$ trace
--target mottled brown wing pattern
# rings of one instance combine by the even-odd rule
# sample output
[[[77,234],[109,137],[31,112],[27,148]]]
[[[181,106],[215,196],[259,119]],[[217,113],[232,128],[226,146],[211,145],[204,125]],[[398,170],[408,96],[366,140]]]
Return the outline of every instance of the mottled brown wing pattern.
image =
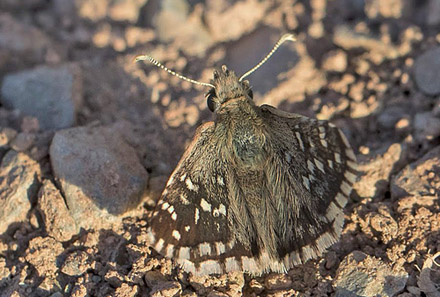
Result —
[[[273,149],[273,160],[269,163],[276,164],[274,168],[275,173],[267,173],[270,178],[269,184],[277,185],[275,180],[282,179],[282,186],[273,190],[275,200],[276,191],[284,193],[278,203],[283,205],[279,210],[280,216],[279,229],[284,231],[279,242],[278,254],[281,259],[288,258],[289,266],[304,262],[311,258],[316,258],[328,247],[337,241],[340,235],[344,219],[343,208],[346,204],[351,191],[352,185],[356,178],[356,158],[346,138],[341,131],[332,124],[326,121],[321,121],[281,111],[268,105],[260,106],[265,121],[270,139],[268,143]]]
[[[171,176],[165,189],[151,217],[148,232],[149,242],[156,251],[169,258],[175,259],[185,271],[200,275],[246,270],[253,263],[250,263],[252,255],[248,248],[236,241],[230,231],[228,219],[228,212],[229,204],[228,200],[227,177],[228,163],[224,160],[219,159],[217,151],[211,140],[213,127],[213,123],[209,122],[200,127],[177,167]],[[208,166],[207,162],[212,162]]]

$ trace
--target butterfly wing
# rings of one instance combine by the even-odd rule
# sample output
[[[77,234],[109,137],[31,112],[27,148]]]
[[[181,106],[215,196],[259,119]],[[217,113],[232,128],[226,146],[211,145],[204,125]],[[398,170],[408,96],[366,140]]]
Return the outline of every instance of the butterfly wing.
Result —
[[[353,183],[356,178],[356,158],[347,140],[341,131],[332,124],[326,121],[319,121],[302,116],[281,111],[269,105],[262,105],[261,109],[269,139],[267,144],[272,152],[271,168],[266,170],[267,184],[272,185],[271,189],[273,204],[282,206],[277,209],[278,217],[276,229],[283,231],[277,233],[277,251],[278,257],[287,268],[299,263],[303,263],[309,259],[318,257],[328,247],[337,241],[341,233],[344,217],[342,209],[347,202]]]
[[[150,244],[160,253],[177,261],[187,271],[199,275],[237,271],[244,271],[257,275],[267,271],[281,272],[319,255],[339,238],[344,218],[342,210],[346,203],[355,177],[355,157],[346,139],[338,129],[325,121],[319,121],[280,111],[267,105],[260,107],[266,140],[260,160],[262,165],[252,169],[242,167],[232,154],[234,144],[218,143],[226,138],[214,134],[214,123],[207,123],[201,126],[169,180],[152,216],[148,232]]]
[[[236,241],[229,228],[228,213],[229,209],[227,179],[228,162],[222,159],[212,138],[214,126],[212,121],[199,127],[195,136],[169,180],[165,189],[152,215],[148,232],[149,243],[153,246],[155,250],[169,258],[175,259],[185,271],[198,275],[203,275],[245,270],[255,270],[255,263],[245,261],[249,269],[243,268],[242,257],[252,257],[249,248]]]

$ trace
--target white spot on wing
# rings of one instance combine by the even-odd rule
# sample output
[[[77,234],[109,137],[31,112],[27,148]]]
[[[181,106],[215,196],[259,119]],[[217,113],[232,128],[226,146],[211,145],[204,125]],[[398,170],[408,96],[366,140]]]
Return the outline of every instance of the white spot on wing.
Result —
[[[195,210],[195,225],[197,225],[199,218],[199,210],[197,207]]]
[[[168,244],[166,250],[166,257],[171,258],[173,257],[174,251],[174,245],[170,244]]]
[[[350,194],[351,190],[351,186],[344,181],[342,181],[341,185],[341,189],[344,194],[348,197]]]
[[[226,185],[224,183],[223,177],[219,175],[217,177],[217,182],[222,186]]]
[[[295,132],[296,137],[299,143],[301,150],[304,151],[304,146],[303,142],[301,138],[301,134],[299,132]]]
[[[310,192],[310,182],[308,178],[304,176],[303,177],[303,184]]]
[[[148,227],[147,232],[147,242],[151,245],[153,245],[155,243],[156,239],[152,231],[151,227]]]
[[[322,173],[325,173],[324,166],[322,162],[315,158],[314,161],[315,164]]]
[[[165,241],[161,238],[156,244],[154,248],[157,252],[160,252],[162,250],[164,242]]]
[[[320,141],[322,146],[326,148],[328,147],[328,143],[327,142],[325,139],[321,139]]]
[[[326,216],[329,221],[330,222],[331,222],[339,216],[342,215],[342,209],[337,206],[334,202],[331,202],[328,207],[326,212]]]
[[[200,267],[197,272],[198,272],[199,275],[212,274],[219,274],[223,272],[220,265],[217,261],[213,260],[208,260],[200,263]]]
[[[256,263],[255,259],[247,257],[243,257],[241,258],[242,262],[242,266],[244,271],[251,272],[255,272],[259,270],[258,267],[257,263]]]
[[[196,273],[195,264],[185,259],[177,262],[182,266],[182,267],[184,271],[190,272],[194,274]]]
[[[209,243],[205,242],[200,244],[199,245],[199,252],[201,257],[203,257],[205,255],[211,255],[211,247]]]
[[[174,209],[175,208],[171,205],[167,210],[170,214],[173,213]]]
[[[203,210],[207,212],[211,212],[211,204],[207,202],[204,198],[202,198],[200,204],[200,205]]]
[[[219,207],[214,209],[213,211],[213,215],[214,217],[218,217],[220,214],[225,215],[226,215],[226,209],[224,205],[222,204],[220,204]]]
[[[180,180],[182,183],[184,181],[187,175],[185,172],[181,177]]]
[[[309,139],[309,143],[312,148],[316,147],[315,146],[315,145],[312,139],[310,138],[312,137],[307,138]]]
[[[171,217],[175,222],[177,218],[177,215],[174,211],[171,215]]]
[[[172,235],[175,239],[179,241],[181,237],[180,233],[176,230],[173,230]]]
[[[168,209],[169,205],[170,207],[169,203],[166,202],[162,204],[162,207],[161,205],[162,210],[164,210]]]
[[[190,203],[189,201],[183,193],[181,194],[180,195],[180,201],[185,205],[189,205]]]
[[[179,256],[178,254],[179,259],[184,260],[189,260],[190,258],[190,248],[188,247],[181,247],[179,251]]]
[[[221,204],[219,206],[219,211],[221,214],[226,216],[226,209],[225,205]]]
[[[356,171],[357,169],[357,164],[355,162],[348,160],[347,161],[347,165],[351,168]]]
[[[331,169],[335,168],[333,166],[333,161],[332,160],[328,160],[328,164]]]
[[[235,245],[235,240],[231,239],[233,240],[230,241],[226,244],[228,248],[228,250],[232,249]]]
[[[335,198],[338,204],[342,207],[344,207],[346,204],[348,200],[343,194],[339,193],[338,193]]]
[[[341,163],[341,157],[339,153],[335,152],[334,154],[335,158],[335,160],[337,163]]]
[[[225,264],[226,272],[238,271],[241,270],[238,261],[234,258],[236,257],[230,257],[225,259]]]
[[[349,182],[354,183],[356,180],[356,175],[348,171],[347,170],[344,174],[344,176]]]
[[[285,159],[287,163],[290,163],[292,158],[289,152],[286,152],[285,155]]]
[[[225,253],[225,245],[221,242],[215,242],[216,249],[217,255],[220,255]]]
[[[187,225],[184,227],[186,232],[190,232],[189,231],[191,227],[188,225]]]
[[[307,164],[309,171],[313,173],[315,168],[314,164],[309,160],[307,160]]]
[[[189,177],[187,178],[186,178],[185,182],[187,186],[188,189],[192,191],[197,192],[198,190],[198,186],[192,183],[191,179]]]

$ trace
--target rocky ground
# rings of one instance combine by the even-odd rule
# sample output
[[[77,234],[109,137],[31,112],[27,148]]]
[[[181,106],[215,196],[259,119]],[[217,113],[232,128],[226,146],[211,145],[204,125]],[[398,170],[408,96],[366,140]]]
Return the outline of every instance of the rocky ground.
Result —
[[[440,296],[440,61],[440,1],[389,0],[236,1],[158,0],[0,0],[0,291],[1,296],[398,296]],[[342,237],[323,257],[293,269],[286,274],[271,274],[253,278],[239,273],[227,275],[199,278],[183,273],[170,261],[159,256],[146,245],[146,218],[197,126],[212,118],[203,95],[205,90],[171,76],[153,66],[132,63],[137,54],[149,53],[169,67],[190,77],[206,82],[211,78],[213,67],[225,64],[241,74],[256,64],[284,32],[296,33],[298,41],[283,46],[270,61],[249,78],[258,104],[267,103],[284,110],[331,121],[344,131],[355,150],[360,164],[360,176],[346,210],[346,221]]]

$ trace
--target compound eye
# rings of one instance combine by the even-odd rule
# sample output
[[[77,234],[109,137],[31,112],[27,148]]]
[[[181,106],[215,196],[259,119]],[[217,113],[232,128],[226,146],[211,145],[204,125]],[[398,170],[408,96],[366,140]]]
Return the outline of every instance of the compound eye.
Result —
[[[211,112],[214,112],[217,107],[216,96],[214,91],[210,91],[205,95],[205,99],[206,97],[208,107]]]

